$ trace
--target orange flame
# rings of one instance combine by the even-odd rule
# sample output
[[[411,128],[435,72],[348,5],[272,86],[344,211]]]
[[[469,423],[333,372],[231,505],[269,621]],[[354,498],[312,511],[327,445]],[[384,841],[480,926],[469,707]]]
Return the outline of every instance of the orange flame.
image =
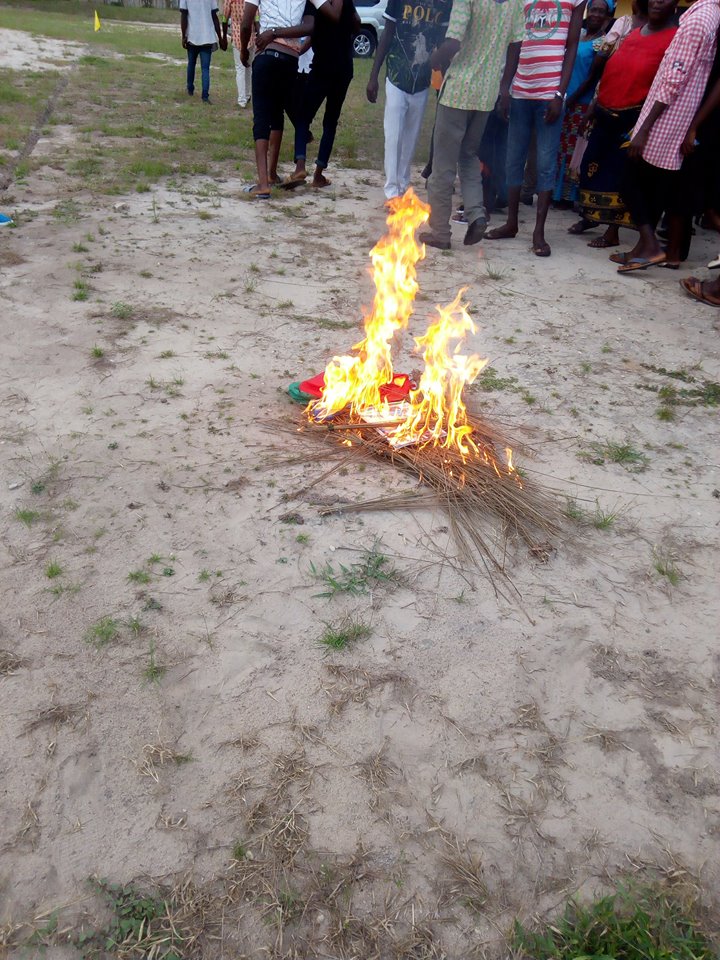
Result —
[[[365,338],[353,347],[353,355],[336,356],[326,366],[322,397],[309,405],[308,412],[314,420],[326,419],[344,408],[369,422],[402,421],[398,427],[382,428],[391,446],[431,444],[446,449],[456,449],[464,459],[472,456],[483,460],[500,476],[511,477],[521,484],[512,460],[512,449],[506,448],[506,464],[501,463],[488,443],[474,439],[463,397],[464,389],[474,381],[489,361],[476,355],[460,353],[461,344],[468,332],[475,333],[476,328],[463,301],[464,287],[449,305],[437,308],[438,317],[415,342],[424,359],[424,370],[416,390],[412,391],[407,402],[391,405],[382,396],[380,389],[393,381],[392,342],[396,333],[408,326],[417,290],[416,265],[425,255],[425,247],[416,240],[415,232],[429,217],[429,209],[410,188],[404,196],[389,202],[388,231],[371,252],[376,292],[371,313],[364,320]],[[462,484],[465,476],[461,472],[457,481]]]
[[[425,256],[424,246],[416,241],[415,232],[429,217],[430,208],[409,189],[403,197],[389,201],[388,232],[371,251],[371,255],[376,292],[371,313],[364,320],[366,337],[352,348],[356,355],[334,357],[325,369],[325,384],[322,397],[310,405],[313,418],[323,419],[348,406],[355,414],[367,407],[388,408],[380,395],[380,387],[393,381],[391,343],[396,332],[407,327],[418,288],[416,277],[416,263]]]
[[[399,446],[408,442],[430,443],[447,448],[456,447],[464,457],[479,451],[471,438],[472,428],[468,423],[466,409],[462,396],[464,388],[473,382],[489,361],[476,355],[467,356],[458,352],[460,345],[459,341],[454,350],[450,349],[452,340],[461,341],[468,332],[476,333],[475,325],[467,312],[467,304],[462,302],[464,287],[458,293],[452,303],[445,307],[437,307],[439,317],[416,342],[419,349],[424,348],[425,367],[417,389],[410,396],[410,411],[406,419],[393,434],[391,444]]]

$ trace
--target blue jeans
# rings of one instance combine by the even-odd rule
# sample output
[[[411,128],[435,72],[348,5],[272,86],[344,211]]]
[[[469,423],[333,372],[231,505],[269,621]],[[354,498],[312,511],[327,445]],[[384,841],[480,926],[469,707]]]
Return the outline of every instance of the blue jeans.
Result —
[[[508,187],[519,187],[523,183],[525,166],[528,154],[533,128],[536,132],[537,148],[537,178],[536,189],[538,193],[553,189],[557,172],[557,162],[563,119],[563,110],[553,124],[547,124],[543,118],[550,101],[511,98],[510,116],[508,132],[506,169]]]
[[[303,100],[295,126],[295,160],[305,160],[310,126],[323,102],[325,106],[323,121],[323,131],[318,150],[316,166],[322,169],[327,168],[334,144],[338,123],[349,85],[352,79],[352,60],[343,69],[327,70],[318,69],[314,62],[308,79]]]
[[[212,53],[212,44],[197,46],[188,44],[187,49],[188,64],[187,67],[187,89],[189,94],[194,93],[194,85],[197,59],[199,55],[201,66],[202,90],[202,99],[206,101],[209,97],[210,79],[210,65]]]

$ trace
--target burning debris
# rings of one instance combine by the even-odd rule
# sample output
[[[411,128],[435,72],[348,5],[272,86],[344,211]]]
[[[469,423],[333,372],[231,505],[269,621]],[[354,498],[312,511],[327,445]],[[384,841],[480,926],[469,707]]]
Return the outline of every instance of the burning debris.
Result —
[[[342,510],[410,508],[432,501],[446,506],[458,544],[466,558],[477,550],[485,563],[504,573],[505,543],[508,535],[518,535],[532,548],[559,529],[560,511],[554,499],[520,475],[513,462],[513,445],[497,431],[466,408],[465,393],[489,361],[461,351],[466,334],[477,332],[461,290],[449,305],[441,307],[423,335],[415,338],[417,351],[422,355],[425,367],[417,382],[393,369],[392,348],[394,336],[408,326],[418,288],[416,266],[426,252],[414,234],[429,217],[429,208],[409,189],[405,196],[389,202],[388,231],[371,252],[376,291],[371,311],[364,320],[365,336],[348,355],[333,357],[322,375],[291,387],[292,396],[311,400],[306,409],[306,428],[337,446],[338,441],[351,451],[385,460],[416,477],[428,489],[425,497],[416,490],[394,498],[343,506]],[[500,529],[484,535],[492,516],[501,521]]]

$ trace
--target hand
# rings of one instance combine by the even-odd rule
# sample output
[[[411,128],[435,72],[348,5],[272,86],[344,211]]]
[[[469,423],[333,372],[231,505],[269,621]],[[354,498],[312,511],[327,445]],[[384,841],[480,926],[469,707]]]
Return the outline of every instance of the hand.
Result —
[[[545,111],[544,120],[546,124],[553,124],[560,118],[563,104],[563,100],[558,96],[554,96],[552,100],[549,103]]]
[[[226,51],[228,47],[227,37],[226,36],[219,38],[219,44],[220,48],[224,51]]]
[[[681,156],[687,156],[694,152],[696,147],[697,131],[691,127],[688,132],[680,148]]]
[[[367,84],[366,93],[367,98],[370,103],[376,103],[379,90],[378,79],[371,77]]]
[[[573,96],[568,97],[566,101],[566,109],[568,112],[573,110],[577,104],[577,100],[574,94]],[[558,99],[560,98],[555,98]]]
[[[498,115],[504,122],[508,122],[510,109],[510,93],[508,89],[507,91],[501,91],[496,104],[496,111]]]
[[[442,52],[442,47],[438,47],[433,50],[430,60],[432,70],[437,70],[444,74],[447,70],[448,64],[447,59]]]
[[[632,135],[628,151],[629,157],[633,159],[640,159],[647,143],[649,131],[643,127],[642,127]]]
[[[188,44],[185,36],[183,36],[182,39],[182,47],[185,49],[187,49]]]
[[[249,54],[248,49],[243,47],[240,51],[240,56],[241,62],[244,67],[249,67]]]
[[[258,35],[255,42],[257,53],[262,52],[275,37],[272,30],[266,30]]]

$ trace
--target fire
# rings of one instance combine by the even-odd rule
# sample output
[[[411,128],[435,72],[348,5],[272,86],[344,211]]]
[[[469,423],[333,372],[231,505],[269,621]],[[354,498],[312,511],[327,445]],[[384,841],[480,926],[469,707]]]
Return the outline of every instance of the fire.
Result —
[[[429,208],[409,189],[405,195],[389,202],[388,231],[371,252],[376,292],[371,313],[364,320],[365,338],[353,347],[353,356],[335,356],[326,367],[322,397],[310,404],[309,413],[314,420],[323,420],[344,409],[370,423],[378,423],[391,446],[399,448],[411,444],[421,447],[429,445],[459,452],[463,460],[473,457],[483,460],[499,476],[517,477],[510,448],[506,448],[506,464],[501,464],[488,444],[475,441],[462,394],[488,364],[488,359],[459,352],[466,334],[477,332],[463,299],[465,288],[445,307],[437,306],[438,317],[415,342],[424,359],[424,370],[416,389],[411,391],[406,402],[389,404],[382,391],[393,382],[392,341],[397,332],[406,328],[412,313],[417,290],[416,265],[425,255],[425,247],[416,240],[415,231],[429,218]]]
[[[372,310],[364,320],[365,338],[352,348],[356,355],[333,357],[325,371],[325,384],[322,398],[310,405],[314,419],[325,419],[347,406],[356,414],[364,408],[388,409],[380,393],[381,386],[391,383],[393,378],[391,344],[395,333],[407,327],[418,288],[415,264],[425,256],[424,245],[418,243],[414,232],[428,220],[430,209],[410,188],[403,197],[389,201],[388,232],[370,252],[376,290]]]
[[[467,420],[467,412],[462,396],[465,386],[471,384],[489,361],[476,355],[469,356],[458,353],[459,343],[451,351],[451,341],[461,341],[468,332],[476,333],[475,325],[467,312],[467,304],[462,302],[465,287],[458,292],[452,303],[445,307],[437,307],[439,317],[427,330],[424,335],[415,339],[418,348],[423,350],[425,367],[417,389],[410,394],[410,413],[394,433],[391,442],[394,446],[409,442],[429,443],[447,448],[456,447],[464,457],[479,451],[471,438],[472,429]]]

